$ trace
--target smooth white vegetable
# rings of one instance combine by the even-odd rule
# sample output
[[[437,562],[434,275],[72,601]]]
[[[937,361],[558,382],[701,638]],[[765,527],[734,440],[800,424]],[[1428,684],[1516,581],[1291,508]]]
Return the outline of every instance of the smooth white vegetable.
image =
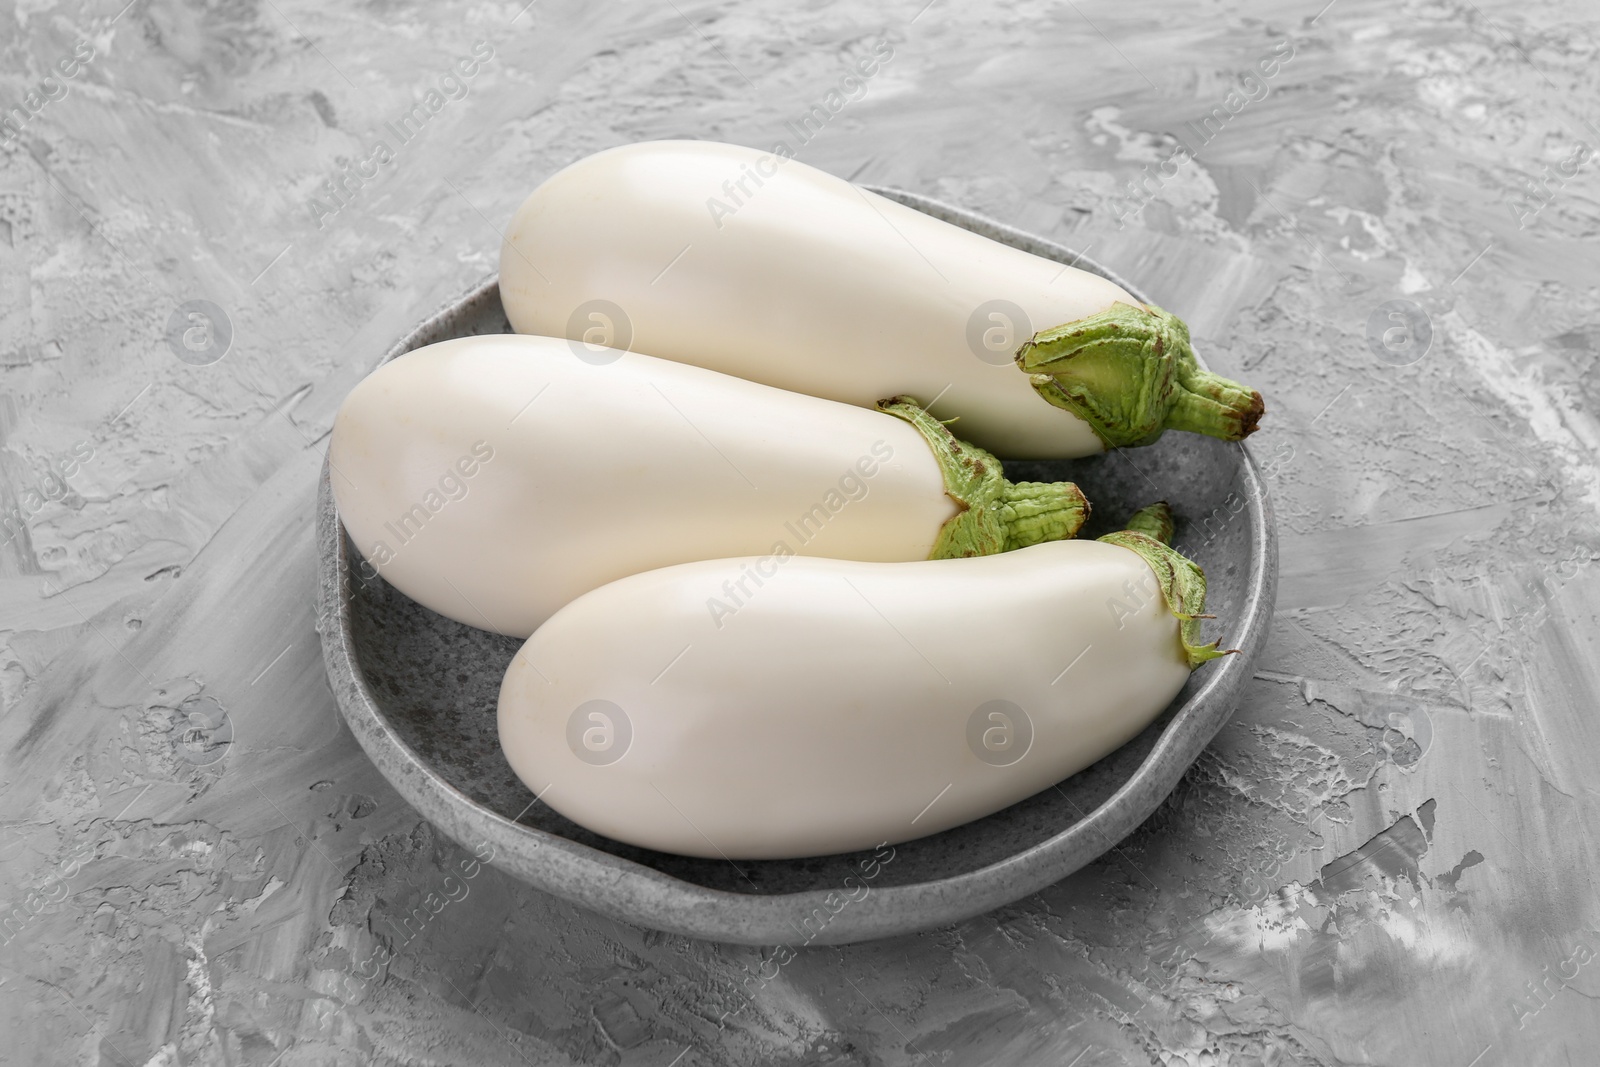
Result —
[[[517,653],[504,678],[498,712],[501,743],[513,770],[547,805],[594,831],[631,844],[694,856],[738,858],[794,857],[853,850],[930,834],[999,810],[1087,766],[1136,735],[1166,707],[1196,664],[1221,653],[1194,643],[1195,624],[1173,614],[1203,607],[1204,581],[1197,567],[1150,535],[1124,532],[1096,542],[1060,541],[993,556],[893,564],[798,558],[779,564],[746,558],[693,563],[640,574],[594,590],[558,611]]]
[[[959,416],[962,436],[1004,457],[1081,457],[1114,445],[1148,443],[1166,427],[1237,438],[1251,432],[1262,410],[1259,394],[1197,367],[1182,323],[1102,277],[1019,250],[886,199],[798,161],[738,146],[696,141],[655,141],[619,147],[582,159],[549,178],[526,199],[510,222],[500,260],[500,291],[510,322],[520,332],[593,338],[809,394],[865,406],[900,393],[934,404],[940,417]]]
[[[332,488],[342,521],[369,565],[408,596],[460,622],[524,637],[560,606],[590,589],[623,576],[678,562],[735,555],[804,554],[887,561],[1000,550],[1075,532],[1086,511],[1082,495],[1071,483],[1006,483],[994,458],[961,445],[931,418],[908,404],[891,405],[893,415],[795,394],[679,363],[541,337],[505,335],[451,339],[399,357],[358,383],[337,414],[329,449]]]

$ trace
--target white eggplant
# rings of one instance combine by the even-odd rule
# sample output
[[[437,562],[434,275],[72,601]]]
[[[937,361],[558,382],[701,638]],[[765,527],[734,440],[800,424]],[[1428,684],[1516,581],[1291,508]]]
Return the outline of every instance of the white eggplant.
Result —
[[[406,595],[454,620],[524,637],[560,606],[589,590],[626,575],[685,561],[740,555],[816,555],[888,562],[995,552],[1074,534],[1088,511],[1082,495],[1071,483],[1010,483],[992,456],[963,444],[914,404],[898,398],[877,412],[780,390],[689,365],[544,337],[500,335],[451,339],[401,356],[373,372],[353,389],[336,417],[329,449],[332,488],[339,513],[370,574],[374,569]]]
[[[546,804],[578,823],[618,841],[674,853],[731,859],[797,857],[854,850],[931,834],[1000,810],[1089,765],[1136,735],[1170,703],[1195,665],[1224,653],[1196,641],[1205,583],[1199,568],[1169,547],[1171,514],[1158,504],[1099,542],[1059,541],[996,556],[891,564],[818,559],[705,561],[640,574],[594,590],[555,613],[516,654],[503,680],[498,709],[499,737],[512,769]]]
[[[959,416],[962,436],[1004,457],[1075,457],[1154,440],[1167,427],[1238,440],[1253,430],[1262,411],[1260,394],[1198,367],[1183,322],[1097,275],[1022,251],[886,199],[783,155],[712,142],[660,140],[614,148],[578,161],[550,177],[527,198],[510,222],[500,257],[500,294],[510,321],[518,332],[588,337],[808,394],[864,406],[902,392],[933,401],[942,417]]]

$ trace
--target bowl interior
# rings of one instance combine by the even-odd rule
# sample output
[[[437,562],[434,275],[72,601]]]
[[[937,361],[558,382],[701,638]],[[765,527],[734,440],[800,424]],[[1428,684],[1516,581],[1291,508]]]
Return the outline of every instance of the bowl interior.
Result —
[[[457,623],[418,605],[377,577],[365,579],[354,565],[349,571],[351,640],[356,662],[375,700],[377,711],[397,737],[465,797],[488,811],[703,888],[742,894],[783,894],[836,888],[869,853],[854,853],[787,861],[727,861],[687,858],[626,845],[587,831],[538,802],[507,765],[496,736],[496,705],[501,677],[521,642]],[[1081,460],[1005,463],[1011,479],[1076,481],[1094,505],[1084,538],[1118,528],[1130,512],[1156,500],[1167,499],[1179,518],[1175,547],[1200,563],[1208,578],[1208,608],[1219,620],[1207,624],[1206,637],[1242,646],[1249,583],[1256,561],[1244,512],[1250,499],[1245,453],[1239,446],[1188,434],[1170,433],[1154,445]],[[1167,724],[1204,680],[1202,671],[1188,683],[1161,717],[1135,739],[1079,774],[987,818],[900,846],[876,883],[883,887],[933,881],[985,867],[1052,838],[1100,806],[1136,772]],[[411,348],[459,335],[512,332],[492,286],[411,337]],[[361,557],[346,540],[352,562]]]

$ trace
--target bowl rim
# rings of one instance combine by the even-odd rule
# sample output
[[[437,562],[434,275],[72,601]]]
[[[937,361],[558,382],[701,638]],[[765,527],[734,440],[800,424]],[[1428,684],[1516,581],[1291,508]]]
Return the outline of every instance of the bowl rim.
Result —
[[[466,848],[491,849],[487,861],[537,888],[623,922],[715,942],[764,946],[844,944],[924,930],[980,915],[1043,890],[1108,852],[1158,808],[1208,743],[1227,722],[1267,638],[1277,578],[1277,547],[1271,500],[1248,445],[1237,446],[1250,550],[1258,565],[1250,569],[1233,633],[1240,653],[1214,663],[1206,680],[1175,710],[1150,751],[1114,793],[1071,825],[1007,857],[958,874],[905,884],[876,887],[844,909],[830,909],[826,899],[837,889],[811,889],[789,893],[746,894],[694,884],[640,863],[507,818],[460,792],[402,739],[383,713],[356,656],[351,625],[350,561],[347,538],[333,501],[328,460],[325,455],[318,494],[318,628],[329,678],[341,715],[377,769],[421,815]],[[1147,296],[1110,270],[1056,242],[938,200],[889,187],[863,186],[896,202],[1029,251],[1101,275],[1148,304]],[[382,358],[385,363],[415,347],[463,309],[498,294],[497,273],[450,301],[405,334]],[[821,912],[831,917],[807,937],[794,920]]]

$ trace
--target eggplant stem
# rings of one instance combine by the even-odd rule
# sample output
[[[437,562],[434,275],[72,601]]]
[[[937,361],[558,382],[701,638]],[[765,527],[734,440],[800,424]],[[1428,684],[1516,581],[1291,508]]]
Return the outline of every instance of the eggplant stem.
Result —
[[[1102,536],[1099,541],[1124,547],[1138,554],[1153,571],[1168,610],[1179,622],[1179,639],[1183,656],[1191,670],[1210,660],[1237,653],[1239,649],[1221,649],[1218,642],[1200,644],[1200,620],[1216,618],[1204,613],[1206,581],[1202,567],[1169,545],[1176,527],[1170,507],[1163,501],[1139,510],[1128,521],[1125,529]]]
[[[1074,537],[1090,513],[1090,505],[1081,490],[1071,482],[1012,482],[1005,478],[1000,461],[987,451],[956,438],[944,424],[909,397],[899,396],[880,401],[877,407],[913,426],[929,445],[940,468],[946,494],[962,508],[940,528],[929,559],[941,559],[995,554],[1034,544]]]
[[[1154,305],[1136,305],[1118,301],[1102,312],[1038,332],[1018,348],[1015,361],[1044,400],[1073,413],[1090,426],[1107,448],[1151,444],[1167,429],[1184,430],[1236,442],[1254,432],[1265,409],[1261,393],[1198,366],[1184,321]]]

